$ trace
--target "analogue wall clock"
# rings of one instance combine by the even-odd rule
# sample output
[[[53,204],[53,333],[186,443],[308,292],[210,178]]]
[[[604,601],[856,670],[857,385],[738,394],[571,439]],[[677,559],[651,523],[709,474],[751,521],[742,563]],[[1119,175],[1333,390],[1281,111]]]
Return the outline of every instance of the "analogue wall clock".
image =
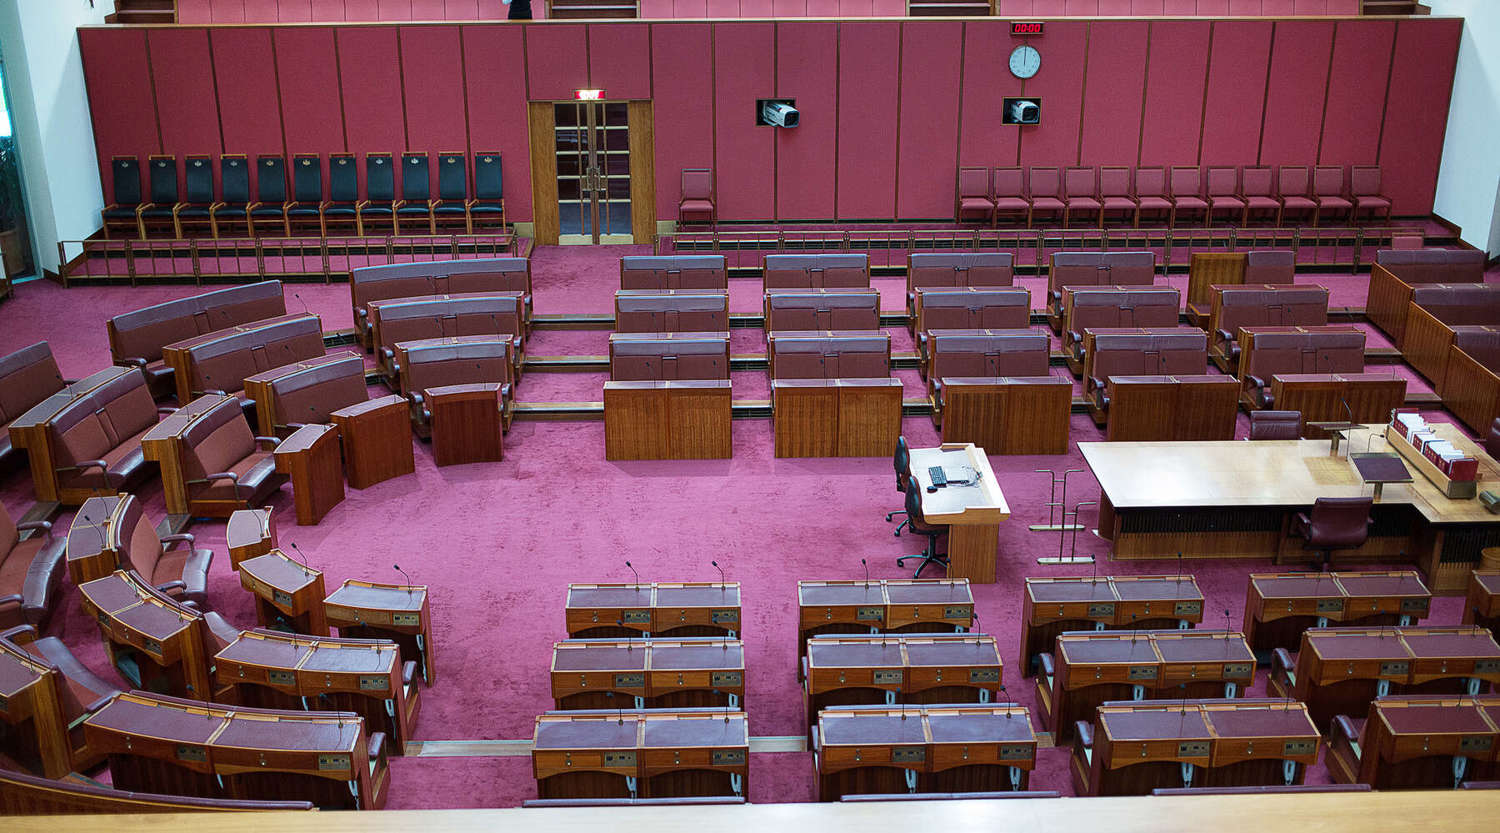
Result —
[[[1027,45],[1022,45],[1017,47],[1011,52],[1009,60],[1009,70],[1016,78],[1028,79],[1036,75],[1040,68],[1041,58],[1039,51],[1034,47]]]

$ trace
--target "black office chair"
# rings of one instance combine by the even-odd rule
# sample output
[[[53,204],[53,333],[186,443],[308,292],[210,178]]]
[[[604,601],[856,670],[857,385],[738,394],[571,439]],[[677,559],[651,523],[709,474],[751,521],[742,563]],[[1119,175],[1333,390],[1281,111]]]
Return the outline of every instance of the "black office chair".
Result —
[[[896,479],[896,487],[898,492],[905,493],[907,489],[907,482],[909,478],[910,456],[909,448],[904,436],[898,436],[893,461]],[[891,522],[895,516],[908,514],[905,510],[896,510],[885,515],[886,522]],[[894,537],[900,537],[901,530],[908,526],[909,521],[902,521],[894,532]]]
[[[945,545],[943,552],[939,553],[939,539],[946,538],[950,529],[946,526],[935,526],[927,524],[921,510],[921,491],[915,482],[908,482],[908,487],[905,491],[906,501],[907,526],[911,532],[928,537],[924,553],[896,558],[897,567],[904,567],[905,560],[921,558],[921,562],[913,574],[913,578],[920,578],[923,571],[930,564],[940,565],[946,570],[949,563]]]
[[[1350,497],[1346,498],[1317,498],[1311,513],[1298,513],[1293,520],[1289,532],[1292,536],[1305,538],[1304,548],[1321,551],[1317,569],[1324,573],[1328,568],[1332,550],[1357,548],[1366,542],[1369,528],[1373,522],[1370,517],[1373,499],[1369,497]]]

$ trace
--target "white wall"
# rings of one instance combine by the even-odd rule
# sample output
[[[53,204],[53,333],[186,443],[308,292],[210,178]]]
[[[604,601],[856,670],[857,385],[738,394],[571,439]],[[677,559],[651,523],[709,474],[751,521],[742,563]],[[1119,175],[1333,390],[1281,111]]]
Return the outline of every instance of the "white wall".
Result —
[[[102,195],[76,27],[103,23],[106,15],[113,13],[115,0],[47,0],[0,0],[0,51],[3,55],[14,120],[13,126],[21,161],[34,254],[40,267],[55,272],[59,265],[57,241],[83,239],[98,229]]]
[[[1434,208],[1437,214],[1461,226],[1463,240],[1477,248],[1484,248],[1490,257],[1500,256],[1500,3],[1495,0],[1425,0],[1435,15],[1465,17]]]

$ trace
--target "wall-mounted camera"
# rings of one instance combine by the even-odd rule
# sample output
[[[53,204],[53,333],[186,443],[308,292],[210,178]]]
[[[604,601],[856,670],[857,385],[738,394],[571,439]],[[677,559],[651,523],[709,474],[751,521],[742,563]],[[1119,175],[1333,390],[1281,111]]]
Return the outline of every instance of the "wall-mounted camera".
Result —
[[[758,99],[756,107],[756,125],[761,126],[769,126],[787,128],[796,128],[800,121],[800,112],[795,108],[795,99]]]
[[[1040,123],[1041,113],[1040,107],[1041,103],[1040,98],[1007,97],[1003,99],[1002,124],[1011,125],[1035,125]]]

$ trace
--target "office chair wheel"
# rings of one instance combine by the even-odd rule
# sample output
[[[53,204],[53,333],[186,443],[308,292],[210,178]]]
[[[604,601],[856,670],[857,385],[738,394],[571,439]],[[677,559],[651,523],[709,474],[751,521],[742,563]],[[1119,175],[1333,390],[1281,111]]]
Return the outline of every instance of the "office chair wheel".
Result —
[[[893,533],[894,537],[901,537],[901,533],[902,529],[906,527],[908,523],[907,521],[903,521],[900,525],[899,524]]]

